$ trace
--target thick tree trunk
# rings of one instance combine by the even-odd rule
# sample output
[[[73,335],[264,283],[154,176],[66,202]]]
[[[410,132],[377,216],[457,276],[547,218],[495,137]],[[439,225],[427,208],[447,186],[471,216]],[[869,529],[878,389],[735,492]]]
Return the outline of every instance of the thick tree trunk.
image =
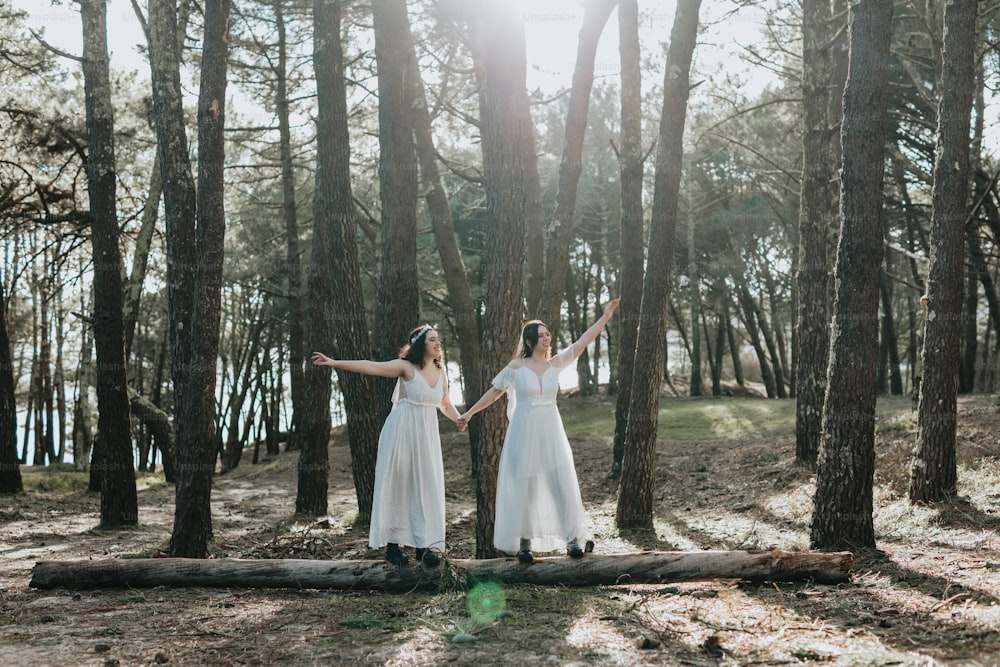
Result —
[[[803,50],[802,94],[803,98],[803,161],[800,191],[798,267],[796,278],[798,308],[796,328],[795,372],[796,398],[796,462],[814,468],[819,446],[829,350],[831,260],[837,216],[835,193],[838,162],[835,158],[837,138],[835,123],[831,122],[831,100],[840,101],[840,90],[833,86],[834,60],[831,50],[837,46],[832,40],[835,32],[830,0],[803,0],[802,12]]]
[[[419,292],[416,259],[417,172],[412,114],[414,91],[412,56],[413,48],[407,43],[410,33],[405,0],[374,0],[372,5],[378,90],[379,145],[379,193],[381,205],[381,267],[376,314],[375,355],[380,360],[395,359],[411,328],[419,324]],[[377,378],[379,411],[383,420],[390,410],[396,378]]]
[[[206,557],[212,533],[211,494],[217,448],[215,412],[216,362],[218,358],[221,288],[225,230],[224,190],[224,121],[226,78],[228,55],[229,0],[213,0],[205,4],[205,32],[198,106],[198,181],[195,199],[194,234],[185,238],[173,235],[174,244],[193,245],[194,281],[191,287],[189,326],[175,331],[178,338],[187,338],[181,349],[187,355],[175,360],[187,368],[181,372],[181,382],[175,381],[175,395],[179,396],[177,420],[178,477],[174,523],[171,540],[171,555],[187,557]],[[162,146],[161,160],[166,164],[187,161],[187,155],[172,155],[178,145]],[[176,25],[171,21],[171,27],[161,45],[162,49],[175,40]],[[182,125],[170,127],[173,142],[184,129]],[[173,184],[169,178],[164,178],[164,197]]]
[[[357,246],[354,205],[350,177],[350,150],[341,35],[342,1],[314,0],[314,60],[317,73],[318,114],[317,119],[317,157],[312,259],[308,279],[310,314],[308,341],[310,351],[333,350],[340,358],[366,359],[371,357],[369,327],[364,305]],[[307,414],[302,424],[303,431],[296,505],[297,513],[316,516],[327,513],[327,456],[330,427],[330,374],[326,369],[314,369],[307,374]],[[370,376],[338,371],[338,382],[345,406],[353,475],[361,524],[369,521],[374,489],[374,473],[380,422],[376,408],[375,384]]]
[[[555,338],[559,326],[561,306],[564,298],[564,285],[569,262],[569,251],[573,235],[575,210],[579,180],[582,170],[582,153],[586,130],[590,96],[593,84],[596,53],[600,36],[618,0],[587,0],[584,4],[583,22],[579,33],[576,60],[570,93],[562,155],[559,170],[559,179],[554,217],[546,248],[545,270],[540,307],[536,316],[548,322]],[[529,314],[534,305],[529,299]]]
[[[945,5],[942,92],[938,114],[938,140],[932,197],[931,250],[922,359],[923,370],[918,411],[918,433],[912,459],[909,495],[912,502],[929,502],[942,500],[956,493],[957,477],[955,425],[957,405],[957,374],[960,356],[963,297],[965,227],[967,216],[969,185],[969,141],[972,103],[975,81],[977,0],[952,0]]]
[[[476,29],[483,45],[483,83],[480,96],[483,164],[487,214],[486,251],[483,263],[485,289],[480,386],[487,387],[493,376],[509,362],[511,351],[516,343],[524,309],[522,266],[525,248],[526,204],[525,144],[523,140],[527,118],[522,111],[527,108],[525,43],[523,24],[515,9],[488,2],[482,9]],[[481,447],[477,454],[476,489],[477,510],[476,533],[476,557],[482,558],[494,556],[493,531],[495,520],[496,482],[500,451],[508,422],[504,410],[498,406],[483,413]]]
[[[643,258],[643,159],[641,143],[641,74],[637,0],[620,0],[618,13],[619,29],[619,48],[621,64],[621,146],[620,153],[621,207],[619,295],[621,299],[619,310],[618,389],[615,411],[615,429],[613,450],[612,473],[616,476],[620,473],[626,437],[627,421],[632,389],[644,274]]]
[[[649,250],[649,265],[657,270],[647,270],[643,286],[641,318],[635,360],[642,362],[635,364],[616,518],[618,528],[651,530],[653,526],[654,460],[658,427],[659,398],[665,357],[667,304],[669,300],[683,151],[683,138],[690,85],[690,67],[696,41],[700,0],[678,0],[669,44],[664,77],[663,106],[659,131],[659,150],[656,163]]]
[[[9,494],[20,493],[23,489],[23,485],[16,445],[16,435],[17,429],[16,416],[15,385],[6,318],[6,298],[2,275],[0,275],[0,494]]]
[[[854,558],[850,552],[829,553],[718,551],[696,552],[647,552],[617,555],[590,555],[576,560],[565,557],[537,558],[527,567],[512,558],[482,560],[454,559],[435,569],[416,566],[402,568],[379,561],[192,559],[115,559],[37,562],[29,586],[41,589],[64,587],[74,590],[98,588],[206,587],[323,589],[411,591],[415,589],[438,590],[445,581],[494,581],[506,584],[585,586],[678,582],[717,579],[782,582],[803,581],[831,584],[847,582]]]
[[[887,72],[893,0],[860,0],[850,5],[851,66],[844,99],[843,160],[841,195],[842,228],[837,255],[836,281],[837,289],[832,330],[828,384],[823,417],[823,433],[817,465],[817,483],[811,532],[812,545],[825,549],[874,547],[873,506],[875,391],[877,352],[878,280],[882,260],[883,238],[881,219],[884,166],[884,122],[888,96]]]
[[[106,0],[87,0],[81,3],[83,30],[83,64],[88,145],[87,167],[94,269],[94,311],[93,324],[97,364],[98,431],[103,443],[103,455],[98,463],[101,482],[101,525],[107,528],[138,524],[138,512],[125,359],[125,336],[123,314],[122,264],[120,252],[117,214],[114,133],[114,108],[112,103],[109,58],[107,48]]]

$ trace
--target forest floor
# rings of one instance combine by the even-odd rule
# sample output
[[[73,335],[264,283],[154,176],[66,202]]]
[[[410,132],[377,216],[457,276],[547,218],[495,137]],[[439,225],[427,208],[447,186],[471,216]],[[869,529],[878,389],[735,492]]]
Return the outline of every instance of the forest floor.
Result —
[[[959,500],[942,506],[912,507],[906,497],[910,449],[917,433],[909,398],[878,400],[875,522],[878,551],[857,554],[849,584],[779,583],[756,585],[727,580],[650,585],[576,587],[512,585],[499,590],[505,613],[477,622],[470,613],[473,591],[409,592],[198,588],[105,590],[35,590],[28,584],[37,561],[152,556],[167,548],[172,522],[173,490],[157,475],[140,475],[140,527],[130,530],[98,531],[99,497],[86,492],[85,474],[24,468],[26,494],[0,498],[0,664],[7,665],[495,665],[999,665],[1000,659],[1000,412],[995,396],[961,398],[958,422]],[[621,536],[614,526],[616,485],[609,475],[614,404],[607,396],[560,398],[599,554],[622,553],[646,549],[807,550],[814,476],[794,463],[794,402],[741,397],[664,400],[657,460],[656,535]],[[287,454],[219,476],[214,486],[214,557],[378,559],[382,554],[367,549],[366,531],[351,524],[356,511],[345,433],[338,431],[331,445],[330,512],[322,521],[294,521],[296,456]],[[468,437],[442,422],[447,484],[449,557],[464,558],[474,555],[474,488],[470,473]]]

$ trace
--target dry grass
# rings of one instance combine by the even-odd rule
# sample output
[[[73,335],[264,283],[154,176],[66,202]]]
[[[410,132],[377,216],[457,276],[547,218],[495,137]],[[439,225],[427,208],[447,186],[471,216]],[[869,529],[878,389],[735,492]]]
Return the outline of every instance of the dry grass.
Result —
[[[776,584],[752,586],[733,581],[581,588],[513,586],[402,594],[371,591],[165,589],[81,591],[29,589],[30,570],[36,560],[150,555],[166,546],[172,520],[172,487],[145,478],[140,494],[142,527],[128,531],[97,531],[98,497],[85,492],[85,478],[46,479],[47,472],[27,472],[32,493],[0,500],[0,649],[4,664],[41,665],[439,665],[1000,665],[1000,537],[996,534],[1000,500],[1000,415],[991,396],[961,400],[959,426],[960,499],[937,507],[911,507],[905,498],[910,451],[917,429],[908,399],[881,400],[877,437],[876,516],[878,551],[858,554],[851,583],[838,586]],[[813,482],[810,472],[795,465],[788,405],[762,399],[667,399],[663,420],[689,440],[668,439],[659,446],[656,534],[623,536],[614,528],[615,482],[607,476],[611,455],[608,425],[612,404],[601,397],[561,399],[599,553],[650,549],[807,549]],[[293,521],[295,459],[291,454],[255,467],[248,465],[216,480],[214,555],[253,558],[378,558],[367,548],[365,531],[351,524],[356,511],[345,442],[341,435],[331,445],[330,515],[319,521]],[[467,437],[444,430],[450,556],[469,557],[474,553],[473,523],[474,489],[468,468]]]

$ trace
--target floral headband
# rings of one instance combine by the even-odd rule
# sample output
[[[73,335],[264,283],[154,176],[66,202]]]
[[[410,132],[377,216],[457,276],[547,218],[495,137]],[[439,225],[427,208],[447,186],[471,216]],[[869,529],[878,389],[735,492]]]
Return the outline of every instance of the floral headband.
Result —
[[[412,334],[409,341],[411,345],[415,344],[426,332],[432,328],[430,324],[425,324]]]

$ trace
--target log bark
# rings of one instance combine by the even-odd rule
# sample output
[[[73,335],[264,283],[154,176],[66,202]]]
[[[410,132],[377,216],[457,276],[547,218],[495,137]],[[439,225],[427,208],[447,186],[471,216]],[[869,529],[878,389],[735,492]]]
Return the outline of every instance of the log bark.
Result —
[[[422,566],[396,567],[382,561],[281,559],[269,560],[169,558],[37,561],[29,586],[41,589],[62,587],[72,589],[106,588],[197,587],[351,589],[378,589],[402,591],[463,586],[463,582],[488,580],[508,584],[583,586],[660,583],[717,579],[736,579],[748,581],[810,581],[829,584],[847,582],[853,562],[852,553],[716,551],[688,552],[676,551],[610,555],[590,555],[578,560],[563,557],[542,557],[525,566],[513,558],[446,560],[443,566],[431,569]]]

